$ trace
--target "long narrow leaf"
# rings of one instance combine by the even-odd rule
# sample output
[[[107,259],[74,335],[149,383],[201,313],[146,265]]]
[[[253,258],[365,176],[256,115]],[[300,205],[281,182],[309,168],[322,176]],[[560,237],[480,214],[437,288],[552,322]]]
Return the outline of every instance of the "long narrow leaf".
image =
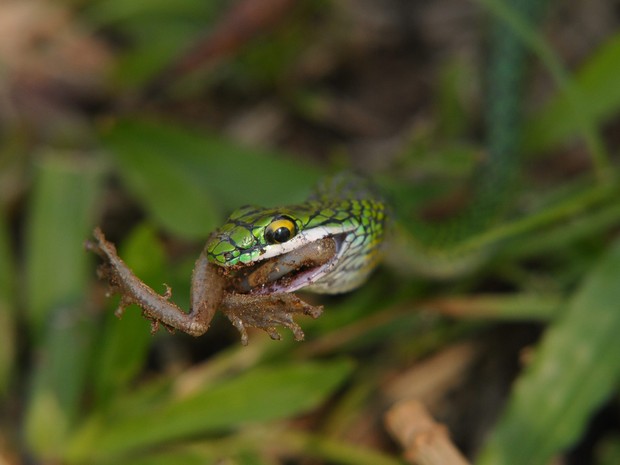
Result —
[[[85,285],[91,274],[87,266],[90,259],[82,246],[92,226],[96,196],[99,186],[99,166],[73,154],[47,154],[38,167],[28,224],[27,285],[25,298],[36,352],[36,365],[32,378],[32,385],[25,424],[27,444],[36,455],[52,460],[58,457],[65,442],[65,437],[78,413],[83,394],[83,387],[89,367],[90,348],[95,328],[93,320],[87,311],[85,301]]]
[[[247,424],[281,419],[305,412],[315,407],[349,375],[352,367],[347,360],[330,362],[298,364],[252,370],[246,374],[214,386],[206,386],[204,390],[188,398],[180,399],[154,406],[149,410],[114,419],[99,418],[88,424],[77,437],[72,448],[71,460],[79,463],[85,457],[98,460],[107,460],[175,440],[231,429]]]
[[[93,164],[69,154],[52,154],[45,157],[38,167],[32,197],[27,231],[26,284],[25,302],[30,325],[36,337],[46,322],[50,310],[74,302],[82,296],[86,284],[90,278],[88,267],[90,257],[84,252],[83,243],[90,234],[95,214],[95,206],[98,184],[99,168]]]
[[[572,85],[581,96],[580,118],[596,124],[600,124],[620,111],[620,87],[617,82],[617,77],[620,72],[620,34],[616,34],[610,40],[603,44],[595,54],[588,59],[577,72]],[[580,121],[574,114],[570,97],[565,93],[560,93],[549,102],[529,120],[529,124],[526,128],[524,139],[527,151],[539,151],[549,149],[560,143],[570,140],[579,131]]]
[[[618,283],[620,276],[620,241],[617,241],[591,273],[570,302],[566,312],[547,332],[538,349],[534,360],[516,384],[505,414],[478,461],[478,465],[545,465],[553,455],[570,446],[579,436],[593,412],[606,399],[611,395],[620,378],[620,290]]]

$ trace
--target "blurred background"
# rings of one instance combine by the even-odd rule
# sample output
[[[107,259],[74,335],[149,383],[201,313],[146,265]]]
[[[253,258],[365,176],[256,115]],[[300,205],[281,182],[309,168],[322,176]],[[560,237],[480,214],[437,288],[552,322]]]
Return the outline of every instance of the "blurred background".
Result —
[[[447,427],[454,442],[473,464],[620,464],[620,241],[620,191],[617,182],[620,135],[620,2],[613,0],[433,0],[231,0],[0,0],[0,464],[401,464],[402,450],[383,425],[385,411],[399,400],[418,399]],[[299,318],[307,339],[297,344],[288,332],[276,343],[261,332],[251,332],[249,347],[242,347],[236,330],[220,315],[201,339],[162,330],[151,336],[149,322],[132,306],[120,320],[113,315],[118,301],[96,277],[97,258],[83,248],[98,224],[136,274],[160,293],[170,284],[175,302],[188,309],[191,270],[206,237],[236,208],[247,203],[274,207],[303,201],[322,176],[351,169],[373,180],[389,200],[391,224],[384,262],[363,288],[343,296],[302,296],[326,309],[320,319]]]

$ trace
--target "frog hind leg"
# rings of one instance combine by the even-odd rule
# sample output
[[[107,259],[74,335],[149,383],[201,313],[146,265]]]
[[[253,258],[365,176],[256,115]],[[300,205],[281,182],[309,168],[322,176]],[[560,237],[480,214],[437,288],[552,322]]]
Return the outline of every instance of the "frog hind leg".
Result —
[[[187,313],[170,301],[171,291],[168,285],[163,295],[157,293],[138,278],[119,257],[113,244],[107,241],[98,227],[94,232],[95,242],[86,242],[86,248],[98,254],[104,261],[99,268],[99,274],[101,278],[108,282],[110,293],[120,294],[121,298],[116,315],[120,317],[127,306],[135,304],[141,308],[144,314],[152,323],[152,331],[156,331],[160,323],[168,329],[176,329],[187,333],[193,336],[200,336],[207,331],[214,314],[223,296],[224,278],[219,275],[215,266],[209,264],[203,253],[199,258],[195,266],[192,285],[192,310]]]

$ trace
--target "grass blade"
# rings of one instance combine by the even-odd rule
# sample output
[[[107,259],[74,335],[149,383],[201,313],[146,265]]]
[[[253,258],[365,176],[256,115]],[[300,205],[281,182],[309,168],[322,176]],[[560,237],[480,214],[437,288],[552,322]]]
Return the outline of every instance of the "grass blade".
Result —
[[[583,114],[578,118],[574,116],[573,105],[570,96],[565,93],[558,94],[530,119],[525,131],[524,140],[527,151],[536,152],[553,148],[560,143],[567,141],[580,130],[580,120],[590,121],[596,124],[604,123],[606,119],[617,113],[620,108],[620,88],[617,84],[617,77],[620,72],[620,34],[616,34],[599,48],[599,49],[576,73],[573,80],[575,91],[581,95],[579,111]]]
[[[481,465],[545,465],[554,454],[571,445],[579,436],[593,411],[611,395],[620,378],[620,364],[617,357],[620,352],[620,287],[617,280],[620,275],[620,242],[618,240],[591,272],[581,287],[571,300],[566,311],[558,321],[549,328],[536,352],[534,360],[517,382],[505,413],[477,463]]]
[[[107,460],[175,440],[232,429],[245,424],[283,419],[313,409],[321,402],[350,374],[352,367],[348,360],[330,362],[298,364],[256,369],[231,380],[212,386],[207,386],[201,391],[187,398],[174,399],[130,415],[121,416],[115,419],[96,419],[85,427],[77,437],[72,449],[71,460],[77,462],[86,457],[99,460]]]
[[[38,168],[32,198],[27,232],[26,283],[25,303],[30,326],[36,336],[43,328],[51,310],[76,301],[83,297],[86,284],[90,278],[89,266],[90,257],[84,252],[83,243],[90,234],[94,220],[96,196],[98,191],[99,169],[93,164],[67,154],[52,154],[42,160]]]
[[[53,153],[45,157],[38,167],[28,225],[27,237],[26,288],[25,299],[36,352],[37,363],[32,376],[31,394],[25,421],[26,441],[34,454],[52,460],[59,457],[69,430],[78,413],[89,366],[91,344],[95,329],[93,320],[86,310],[85,297],[86,283],[90,277],[88,263],[90,258],[84,250],[83,243],[92,227],[100,171],[97,165],[78,156]]]

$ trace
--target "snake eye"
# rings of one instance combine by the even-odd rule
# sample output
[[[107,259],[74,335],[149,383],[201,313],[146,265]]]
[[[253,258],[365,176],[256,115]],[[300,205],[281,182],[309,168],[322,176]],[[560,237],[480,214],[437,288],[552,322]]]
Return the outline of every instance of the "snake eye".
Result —
[[[283,217],[273,221],[273,222],[266,227],[264,235],[267,242],[271,244],[277,244],[285,242],[292,238],[297,232],[295,223],[290,218]]]

